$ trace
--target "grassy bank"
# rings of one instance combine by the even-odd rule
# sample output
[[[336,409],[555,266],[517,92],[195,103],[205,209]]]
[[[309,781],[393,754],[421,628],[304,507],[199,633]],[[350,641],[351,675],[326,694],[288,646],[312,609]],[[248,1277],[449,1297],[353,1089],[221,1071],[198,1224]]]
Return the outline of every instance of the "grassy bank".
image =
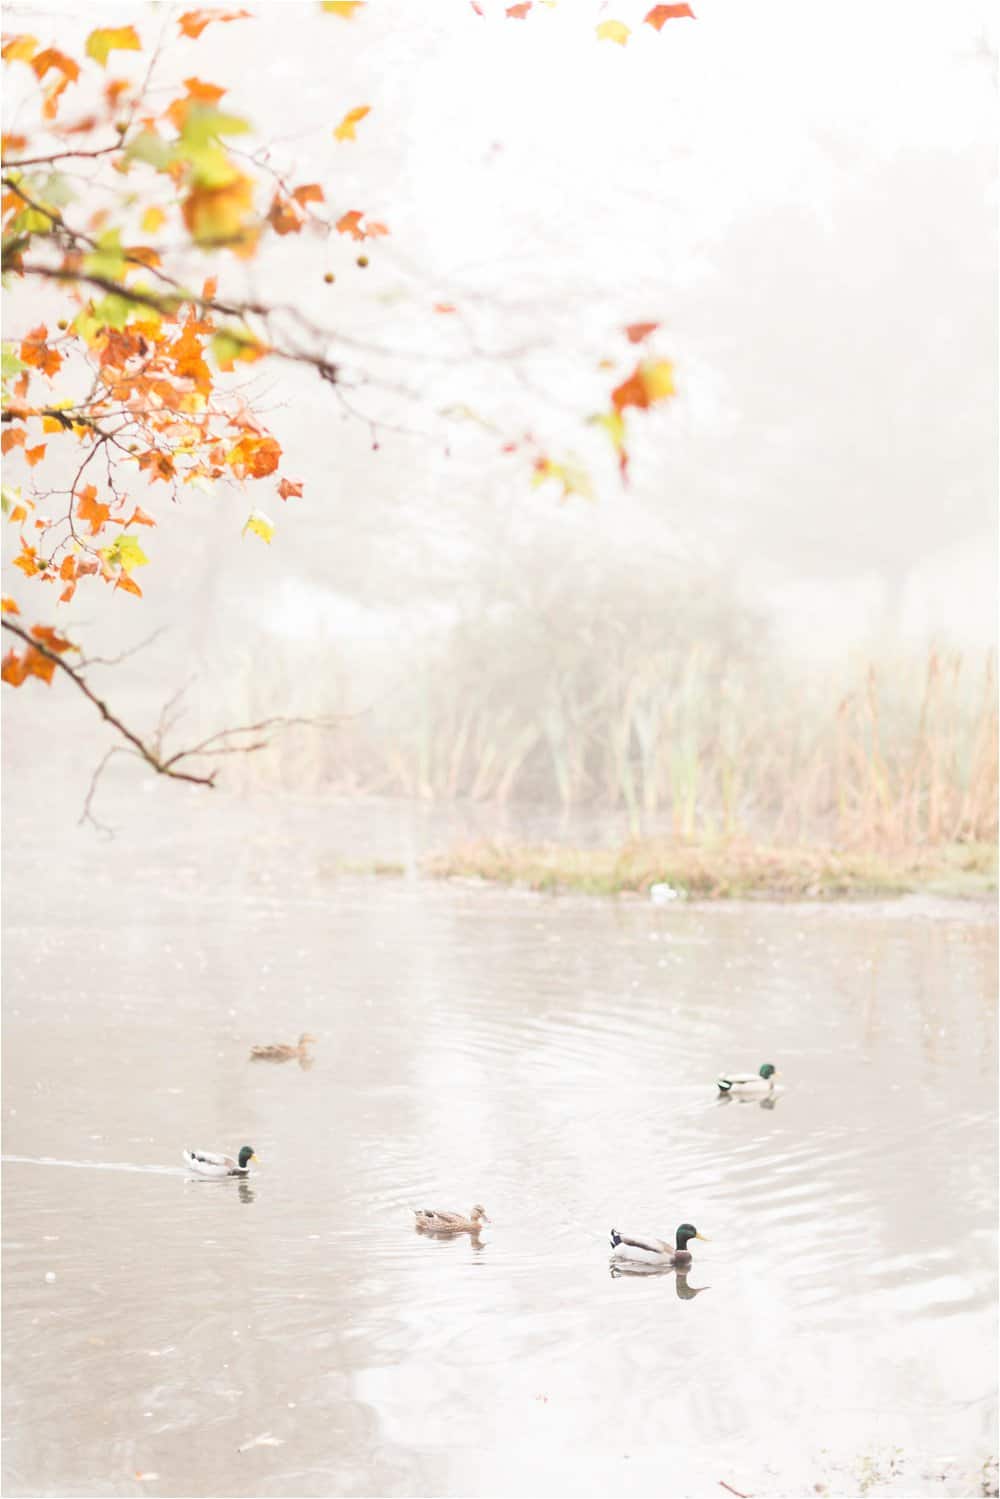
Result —
[[[647,893],[653,885],[666,884],[683,896],[701,899],[754,897],[786,899],[888,896],[918,891],[949,896],[983,896],[996,889],[996,851],[992,844],[956,844],[880,851],[810,847],[768,847],[741,841],[692,842],[648,839],[631,841],[618,849],[590,849],[552,844],[527,845],[483,840],[460,845],[445,853],[424,859],[423,872],[437,878],[472,878],[539,891],[568,890],[591,894]]]

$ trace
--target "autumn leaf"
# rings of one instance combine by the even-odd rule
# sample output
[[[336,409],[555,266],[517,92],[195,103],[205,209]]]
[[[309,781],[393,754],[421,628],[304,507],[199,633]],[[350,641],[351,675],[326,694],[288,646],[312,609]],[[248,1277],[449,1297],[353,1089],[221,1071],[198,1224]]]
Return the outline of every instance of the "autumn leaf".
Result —
[[[59,70],[67,81],[75,81],[79,77],[80,67],[74,60],[55,48],[47,48],[33,58],[31,65],[38,79],[42,80],[50,69],[55,68]]]
[[[523,0],[523,3],[515,4],[507,8],[505,13],[508,18],[517,19],[525,19],[532,8],[532,0]]]
[[[39,44],[36,38],[28,34],[21,34],[10,37],[2,46],[2,57],[5,62],[21,61],[30,63],[36,52]]]
[[[333,131],[334,138],[339,141],[356,140],[356,125],[370,113],[371,106],[365,105],[355,107],[345,114],[338,126]]]
[[[140,470],[149,473],[151,483],[158,479],[167,482],[175,477],[175,466],[172,455],[168,452],[153,449],[138,455],[138,463]]]
[[[607,40],[622,46],[626,44],[631,33],[629,27],[619,20],[609,20],[596,25],[596,35],[599,40]]]
[[[282,236],[287,234],[300,232],[305,222],[305,215],[299,206],[295,201],[279,191],[275,195],[266,218],[278,235]]]
[[[245,232],[249,215],[253,206],[253,181],[238,172],[232,181],[221,187],[215,188],[196,187],[184,200],[182,206],[184,221],[195,243],[204,246],[227,243],[239,239]]]
[[[156,521],[139,507],[137,505],[132,514],[124,523],[126,527],[136,524],[146,525],[152,527],[156,525]]]
[[[251,13],[246,10],[240,10],[225,12],[214,10],[194,10],[181,15],[178,21],[179,30],[182,35],[197,39],[209,24],[230,22],[243,18],[251,18]]]
[[[282,499],[286,500],[291,497],[301,497],[303,493],[303,481],[291,481],[286,478],[282,478],[277,487],[277,492]]]
[[[87,485],[79,494],[77,507],[75,513],[78,519],[90,525],[90,534],[96,536],[110,517],[110,507],[96,500],[97,491],[95,485]]]
[[[143,596],[142,591],[138,584],[129,576],[127,572],[122,571],[116,579],[115,590],[121,590],[141,598]]]
[[[49,649],[60,655],[72,650],[79,650],[77,646],[60,634],[53,627],[42,625],[34,625],[31,630],[32,636]]]
[[[389,234],[388,227],[378,221],[366,220],[363,211],[352,210],[345,213],[336,223],[335,227],[341,234],[349,234],[356,240],[361,240]]]
[[[110,546],[101,550],[99,554],[110,566],[120,566],[127,575],[136,567],[148,564],[149,560],[142,550],[137,538],[123,531]]]
[[[24,456],[28,464],[32,467],[36,466],[45,455],[47,445],[43,443],[33,448],[25,448]]]
[[[217,103],[228,90],[224,87],[204,82],[196,77],[191,77],[184,80],[185,87],[190,98],[207,103]]]
[[[624,330],[629,341],[634,344],[641,342],[660,326],[658,322],[640,322],[625,326]]]
[[[619,470],[623,481],[627,480],[629,457],[625,444],[625,424],[623,416],[618,409],[589,418],[592,424],[600,426],[607,434],[617,454]]]
[[[293,189],[292,196],[299,205],[304,206],[311,202],[325,202],[324,192],[321,186],[315,183],[308,183]]]
[[[364,8],[364,0],[321,0],[321,8],[324,12],[348,19],[352,18],[360,9]]]
[[[248,530],[261,537],[266,543],[270,544],[275,530],[273,522],[262,512],[258,510],[252,510],[248,517],[241,534],[245,535]]]
[[[458,310],[454,304],[442,302],[433,304],[433,311],[438,314],[445,315],[456,314]]]
[[[3,596],[0,600],[0,609],[4,613],[20,614],[20,609],[16,601],[11,596]]]
[[[22,427],[8,429],[3,433],[0,445],[3,454],[7,454],[15,446],[24,446],[26,439],[26,433]]]
[[[630,405],[643,409],[676,394],[673,376],[673,366],[669,361],[641,362],[632,374],[612,392],[612,402],[616,411],[620,413]]]
[[[47,343],[47,328],[43,323],[29,332],[20,346],[19,355],[24,364],[37,368],[44,374],[50,378],[59,371],[63,363],[62,356],[58,350],[49,347]]]
[[[109,53],[113,50],[142,50],[139,38],[133,26],[128,25],[122,27],[106,29],[98,29],[91,32],[86,41],[85,48],[86,55],[92,58],[102,66],[106,66]]]
[[[280,445],[273,437],[249,434],[239,440],[229,452],[226,460],[238,478],[257,478],[264,477],[276,470],[282,451]]]
[[[140,222],[143,231],[147,233],[155,233],[167,220],[168,215],[165,210],[157,206],[151,206],[143,212]]]
[[[689,4],[683,3],[660,4],[651,9],[644,18],[644,24],[649,24],[659,32],[668,19],[688,17],[694,19],[694,13]]]

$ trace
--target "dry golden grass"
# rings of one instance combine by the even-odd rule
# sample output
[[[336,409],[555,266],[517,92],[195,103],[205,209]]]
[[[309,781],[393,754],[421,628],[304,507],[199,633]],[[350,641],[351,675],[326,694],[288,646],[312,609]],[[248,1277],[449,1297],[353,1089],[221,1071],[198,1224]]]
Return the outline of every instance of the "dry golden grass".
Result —
[[[751,896],[778,898],[820,898],[898,894],[918,890],[948,895],[982,895],[996,888],[996,851],[993,845],[951,845],[878,852],[814,847],[767,847],[736,839],[705,843],[652,839],[630,841],[619,849],[585,849],[553,844],[525,845],[484,840],[465,844],[423,860],[422,871],[437,878],[472,878],[542,891],[571,890],[593,894],[645,892],[660,882],[692,898],[727,898]]]

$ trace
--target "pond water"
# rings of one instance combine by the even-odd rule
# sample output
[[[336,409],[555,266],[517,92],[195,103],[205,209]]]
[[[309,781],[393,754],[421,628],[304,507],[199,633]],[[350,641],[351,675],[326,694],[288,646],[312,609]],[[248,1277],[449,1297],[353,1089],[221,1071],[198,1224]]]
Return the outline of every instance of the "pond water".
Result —
[[[653,905],[334,874],[336,857],[407,856],[431,835],[401,811],[245,804],[169,790],[142,800],[113,841],[64,830],[38,801],[8,815],[5,970],[5,1489],[12,1494],[367,1495],[644,1495],[794,1492],[829,1460],[853,1474],[896,1450],[908,1493],[947,1464],[963,1494],[995,1447],[995,925],[986,907],[915,901],[862,906]],[[611,1276],[609,1227],[670,1234],[685,1219],[705,1233],[689,1275]],[[410,1205],[468,1209],[481,1200],[494,1222],[479,1240],[432,1241],[414,1232]],[[250,1141],[263,1161],[247,1182],[188,1181],[181,1148],[235,1149]],[[712,1078],[721,1067],[755,1068],[768,1059],[782,1070],[773,1108],[716,1099]],[[250,1062],[248,1047],[310,1030],[318,1039],[311,1068]]]

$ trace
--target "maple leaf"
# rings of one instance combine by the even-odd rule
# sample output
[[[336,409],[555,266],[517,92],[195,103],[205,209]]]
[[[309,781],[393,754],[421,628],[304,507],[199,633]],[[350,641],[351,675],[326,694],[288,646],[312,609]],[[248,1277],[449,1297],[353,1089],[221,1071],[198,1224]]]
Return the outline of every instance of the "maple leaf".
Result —
[[[79,493],[77,506],[75,514],[81,520],[90,525],[90,534],[96,536],[110,517],[110,507],[96,500],[97,491],[95,485],[88,485]]]
[[[342,18],[351,19],[360,9],[364,8],[364,0],[321,0],[321,8],[324,12],[337,15]]]
[[[156,206],[151,206],[143,212],[140,222],[143,231],[149,233],[155,233],[167,220],[168,215],[163,208]]]
[[[16,601],[11,596],[3,596],[0,600],[0,609],[4,613],[20,614],[20,609]]]
[[[25,448],[24,456],[28,464],[32,467],[36,466],[45,455],[47,445],[43,443],[33,448]]]
[[[194,10],[181,15],[178,21],[179,30],[182,35],[197,39],[209,24],[230,22],[243,18],[252,18],[250,11],[240,10],[226,12],[207,10]]]
[[[149,470],[151,477],[150,482],[154,482],[158,479],[166,482],[173,478],[175,473],[175,467],[171,453],[156,450],[150,450],[138,456],[139,469],[143,471]]]
[[[22,427],[8,429],[3,434],[0,444],[3,454],[7,454],[15,446],[24,446],[26,439],[26,433]]]
[[[137,539],[128,533],[122,532],[110,546],[101,550],[99,554],[110,566],[120,567],[126,575],[136,567],[148,565],[149,559],[144,553]]]
[[[60,634],[53,627],[42,625],[34,625],[31,630],[32,636],[49,649],[60,655],[70,650],[79,650],[77,646]]]
[[[596,25],[596,35],[599,40],[607,40],[622,46],[626,44],[631,33],[629,27],[619,20],[609,20]]]
[[[532,8],[532,0],[523,0],[523,3],[514,4],[507,8],[505,13],[508,18],[519,19],[525,19]]]
[[[237,173],[234,178],[223,186],[215,188],[196,186],[183,202],[182,207],[185,224],[197,244],[204,246],[228,243],[245,237],[248,216],[253,206],[253,181],[242,173]]]
[[[625,444],[625,425],[624,418],[618,409],[589,418],[591,423],[599,426],[607,432],[618,457],[618,465],[623,482],[627,481],[629,457]]]
[[[365,105],[356,107],[347,112],[333,132],[333,137],[339,141],[356,140],[356,125],[370,113],[371,106]]]
[[[266,543],[270,544],[275,530],[273,522],[262,512],[254,509],[250,513],[240,535],[245,535],[248,530],[261,537]]]
[[[282,236],[287,234],[300,232],[305,222],[305,216],[298,204],[278,190],[275,195],[266,218],[278,235]]]
[[[292,196],[299,205],[304,206],[311,202],[325,202],[324,192],[321,186],[315,183],[309,183],[293,189]]]
[[[660,326],[658,322],[640,322],[625,326],[624,330],[629,341],[634,344],[641,342]]]
[[[694,19],[694,13],[689,4],[683,3],[660,4],[651,9],[644,18],[644,24],[649,24],[659,32],[667,20],[686,17]]]
[[[115,591],[121,590],[142,598],[142,591],[138,584],[129,576],[127,572],[122,571],[117,578],[115,584]]]
[[[80,69],[78,64],[74,60],[55,48],[47,48],[32,59],[31,66],[40,82],[51,68],[56,68],[63,74],[66,81],[75,81],[79,77]]]
[[[39,44],[36,38],[28,34],[20,34],[11,37],[4,42],[1,54],[5,62],[22,61],[30,63],[36,52]]]
[[[137,506],[130,517],[123,523],[126,527],[136,524],[146,525],[152,527],[156,525],[156,521],[139,507]]]
[[[229,452],[226,459],[238,478],[257,478],[264,477],[276,470],[282,451],[280,445],[273,437],[249,434],[239,440]]]
[[[87,38],[85,45],[85,54],[96,61],[102,66],[106,66],[109,53],[113,50],[142,50],[139,38],[133,26],[128,25],[123,27],[93,30]]]
[[[228,90],[217,85],[204,82],[196,77],[191,77],[184,80],[185,87],[190,98],[207,103],[217,103]]]
[[[28,332],[20,347],[19,354],[24,364],[38,368],[42,373],[51,378],[61,368],[63,361],[60,352],[47,346],[47,327],[43,324]]]
[[[389,231],[387,226],[381,222],[367,219],[362,211],[352,210],[342,215],[334,227],[342,234],[349,234],[356,240],[387,235]]]
[[[612,402],[615,409],[619,413],[631,405],[642,409],[677,394],[673,379],[673,366],[669,361],[641,362],[632,374],[612,391]]]
[[[433,304],[433,312],[443,315],[456,314],[458,310],[454,304],[443,302]]]
[[[593,501],[594,495],[589,475],[580,465],[570,462],[559,464],[548,458],[543,457],[536,460],[532,482],[533,487],[537,487],[552,479],[563,485],[561,499],[565,502],[573,493]]]
[[[291,497],[301,497],[303,493],[303,481],[291,481],[286,478],[282,478],[277,487],[279,495],[284,501]]]

